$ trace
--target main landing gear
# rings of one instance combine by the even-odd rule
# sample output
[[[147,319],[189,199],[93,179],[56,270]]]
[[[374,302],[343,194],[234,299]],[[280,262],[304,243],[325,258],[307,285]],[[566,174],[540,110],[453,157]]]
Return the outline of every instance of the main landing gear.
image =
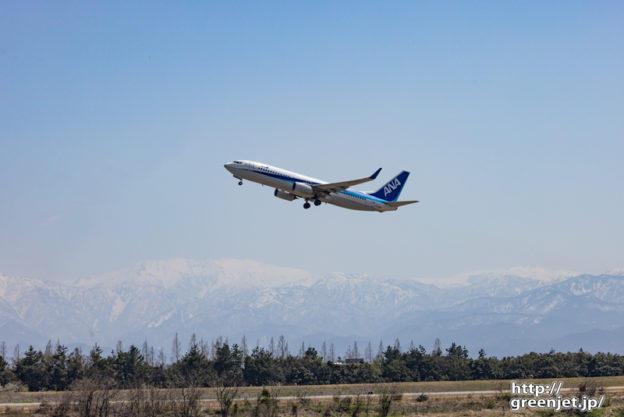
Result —
[[[308,200],[307,199],[303,206],[304,209],[309,209],[311,206]],[[322,202],[318,199],[315,199],[314,201],[314,205],[317,206],[321,205]]]

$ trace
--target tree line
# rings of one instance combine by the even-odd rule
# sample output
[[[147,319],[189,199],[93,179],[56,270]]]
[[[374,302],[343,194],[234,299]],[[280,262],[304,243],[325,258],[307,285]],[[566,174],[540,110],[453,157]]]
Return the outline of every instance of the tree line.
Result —
[[[54,347],[50,342],[42,352],[30,346],[22,355],[18,350],[12,359],[7,358],[4,342],[0,351],[0,385],[12,384],[26,387],[31,391],[51,390],[60,391],[69,389],[74,382],[87,378],[105,379],[118,388],[151,387],[252,386],[330,384],[420,381],[505,379],[584,377],[624,375],[624,356],[608,353],[567,352],[531,353],[518,356],[494,357],[480,350],[476,358],[471,358],[467,349],[455,343],[443,350],[438,340],[430,353],[421,345],[402,350],[398,339],[393,346],[381,346],[374,357],[369,344],[361,358],[356,344],[347,350],[346,359],[334,358],[333,344],[328,352],[324,342],[320,352],[314,347],[302,345],[297,355],[290,354],[285,338],[281,337],[277,346],[272,343],[267,347],[256,346],[248,352],[245,339],[241,345],[219,340],[209,346],[192,337],[187,350],[183,353],[176,334],[173,344],[171,361],[166,360],[161,349],[158,355],[145,343],[142,349],[132,345],[125,351],[119,342],[116,350],[106,356],[97,343],[86,355],[78,348],[71,351],[59,342]]]

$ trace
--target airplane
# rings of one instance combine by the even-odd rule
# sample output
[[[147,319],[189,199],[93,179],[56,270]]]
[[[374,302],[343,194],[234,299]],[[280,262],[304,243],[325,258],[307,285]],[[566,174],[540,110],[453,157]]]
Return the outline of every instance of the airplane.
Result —
[[[240,160],[235,160],[223,165],[238,180],[238,184],[242,185],[245,179],[275,188],[274,196],[289,201],[301,198],[305,200],[304,209],[309,209],[311,200],[317,207],[323,202],[349,209],[365,211],[395,211],[401,206],[419,202],[415,200],[407,201],[397,201],[400,193],[409,174],[409,171],[403,171],[375,192],[363,192],[348,189],[352,186],[374,180],[382,169],[380,168],[369,177],[348,181],[330,183],[259,162]]]

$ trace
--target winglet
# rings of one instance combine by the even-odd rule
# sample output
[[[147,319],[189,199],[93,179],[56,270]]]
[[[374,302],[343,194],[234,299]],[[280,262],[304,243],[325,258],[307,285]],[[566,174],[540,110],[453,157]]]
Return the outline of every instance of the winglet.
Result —
[[[314,185],[312,186],[315,192],[320,192],[324,193],[335,192],[345,190],[351,186],[371,181],[375,179],[378,175],[382,168],[379,168],[369,177],[362,178],[354,180],[333,183],[329,183]]]

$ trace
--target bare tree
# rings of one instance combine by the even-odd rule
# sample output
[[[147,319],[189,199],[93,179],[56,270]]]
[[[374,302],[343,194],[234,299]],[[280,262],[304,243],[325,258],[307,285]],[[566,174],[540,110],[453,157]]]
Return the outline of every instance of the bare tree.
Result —
[[[216,356],[217,347],[215,342],[212,342],[211,344],[210,351],[210,355],[208,356],[210,360],[214,360]]]
[[[210,355],[210,359],[215,359],[216,357],[217,350],[221,348],[223,344],[223,340],[221,336],[220,336],[212,343]]]
[[[242,365],[244,368],[245,360],[249,353],[247,343],[246,337],[244,334],[241,341],[242,362],[241,366]]]
[[[178,334],[176,331],[172,344],[172,362],[174,363],[179,361],[181,352],[180,342],[179,341]]]
[[[188,351],[190,351],[191,350],[193,346],[197,346],[197,342],[195,333],[193,333],[190,338],[189,343]]]
[[[321,354],[323,361],[327,361],[327,352],[326,343],[327,342],[323,341],[321,349]]]
[[[51,404],[41,403],[40,409],[46,416],[53,417],[66,417],[70,415],[72,410],[73,400],[73,393],[69,392],[65,392],[59,399],[56,403]]]
[[[20,345],[18,344],[17,343],[14,349],[13,359],[14,363],[15,363],[19,362],[21,358],[20,351]]]
[[[353,348],[353,358],[355,359],[359,359],[359,353],[357,341],[354,341]]]
[[[0,344],[0,356],[2,359],[6,361],[7,355],[7,347],[5,342],[3,340]]]
[[[211,357],[210,356],[210,345],[202,338],[201,337],[199,344],[200,350],[202,354],[203,355],[207,358]]]
[[[146,362],[150,362],[148,361],[149,355],[149,346],[147,342],[147,340],[145,340],[143,344],[141,349],[141,353]]]
[[[111,380],[90,379],[83,379],[73,384],[72,389],[75,394],[75,398],[74,403],[79,417],[107,417],[112,414],[112,402],[117,392],[112,389],[113,383]]]
[[[371,363],[373,359],[372,346],[371,342],[369,341],[365,349],[364,355],[364,359],[368,362]]]
[[[161,367],[162,366],[166,365],[166,356],[162,347],[161,347],[159,351],[158,358],[158,363]]]
[[[272,356],[275,357],[276,355],[274,339],[272,336],[269,343],[269,347],[268,349]]]
[[[288,344],[285,339],[283,335],[280,335],[278,342],[277,348],[279,356],[281,359],[285,359],[287,357],[288,353]]]
[[[354,358],[352,349],[350,345],[348,345],[345,354],[345,359],[352,359]]]
[[[235,399],[238,392],[238,387],[229,387],[222,385],[216,388],[216,394],[219,405],[221,417],[227,417],[233,414],[232,411]]]
[[[335,362],[335,350],[333,341],[330,345],[329,354],[329,359],[331,362]]]
[[[378,353],[377,351],[376,359],[381,360],[383,357],[383,342],[384,341],[380,340],[378,348]]]
[[[118,340],[116,346],[116,353],[124,352],[123,351],[123,345],[121,340]]]
[[[298,355],[301,358],[305,357],[305,344],[306,343],[302,342]]]
[[[277,399],[278,395],[275,393],[271,394],[271,393],[266,387],[262,391],[257,398],[255,407],[252,411],[252,415],[256,417],[278,417],[279,400]]]
[[[126,392],[126,399],[115,404],[115,417],[157,417],[167,415],[171,415],[175,407],[172,405],[175,400],[170,402],[166,391],[156,389],[152,387],[147,389],[138,387],[130,391]]]
[[[200,414],[200,403],[201,391],[196,387],[183,387],[175,391],[177,392],[177,397],[171,402],[173,406],[173,417],[198,417]]]
[[[399,339],[398,336],[395,340],[394,347],[394,349],[399,351],[400,353],[401,349],[401,344]]]
[[[48,341],[45,348],[44,352],[44,356],[49,358],[50,357],[52,356],[52,345],[51,340],[48,340]]]
[[[442,352],[440,340],[439,338],[436,338],[434,343],[434,347],[432,352],[431,353],[432,356],[441,356]]]

